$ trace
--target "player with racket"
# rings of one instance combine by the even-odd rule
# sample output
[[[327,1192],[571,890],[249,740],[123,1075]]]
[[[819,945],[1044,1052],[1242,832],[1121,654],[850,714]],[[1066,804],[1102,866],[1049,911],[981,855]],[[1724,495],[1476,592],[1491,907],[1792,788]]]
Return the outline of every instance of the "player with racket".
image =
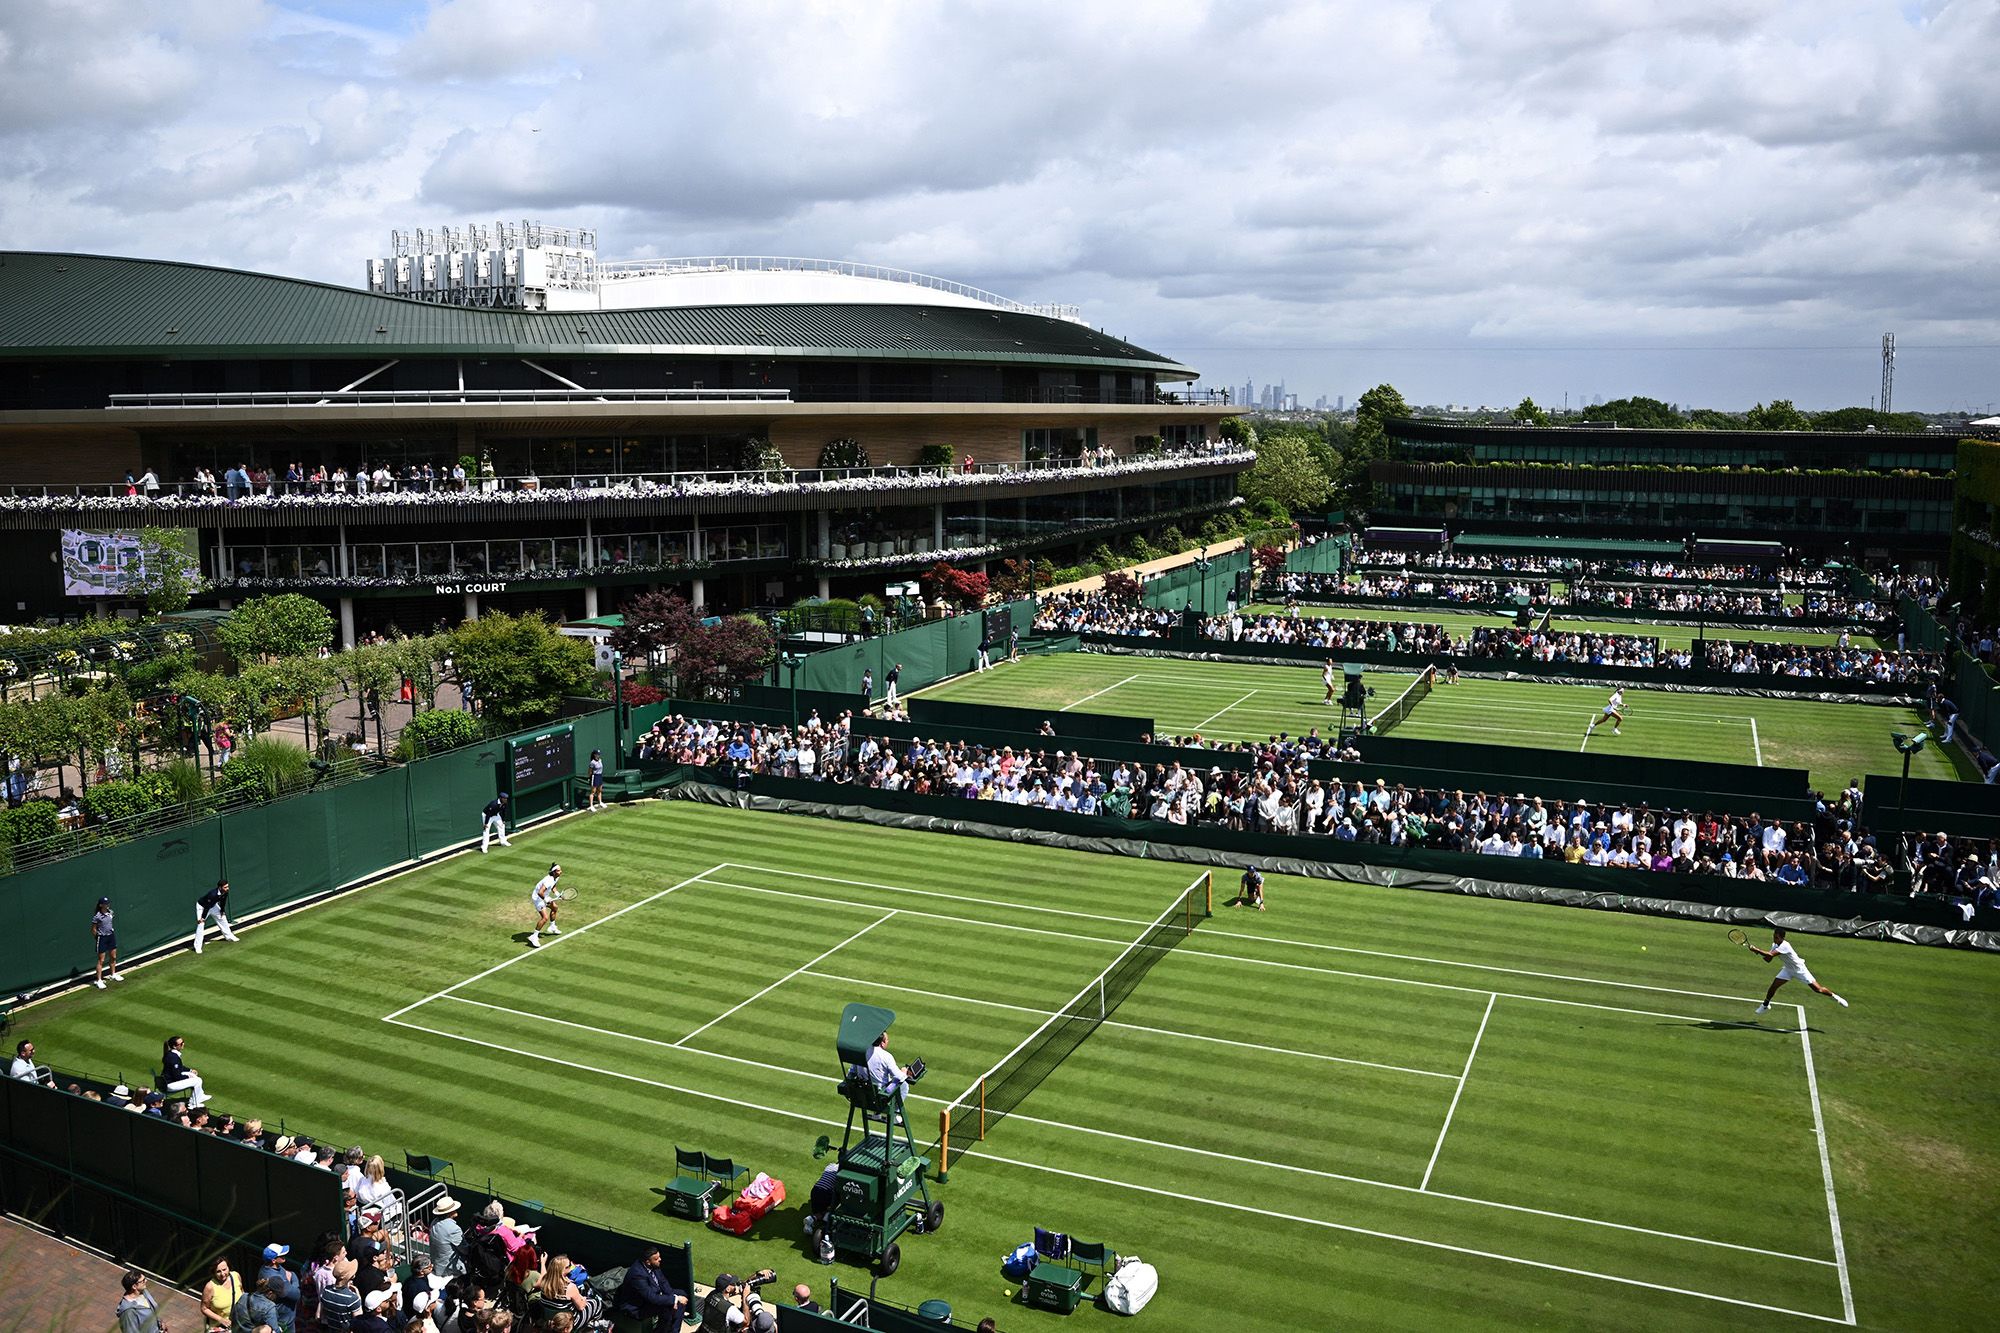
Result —
[[[1773,998],[1786,982],[1792,980],[1802,981],[1814,992],[1831,998],[1842,1007],[1849,1007],[1849,1002],[1818,982],[1786,937],[1785,928],[1773,927],[1773,947],[1767,951],[1750,943],[1746,933],[1734,927],[1728,933],[1730,940],[1769,961],[1780,962],[1780,970],[1772,981],[1763,1001],[1754,1012],[1761,1015],[1769,1011]]]
[[[1624,719],[1624,703],[1622,687],[1615,688],[1606,704],[1598,715],[1592,717],[1586,729],[1585,744],[1605,718],[1613,721],[1614,735],[1622,735],[1622,723]]]
[[[547,874],[535,884],[531,894],[531,901],[537,913],[536,926],[529,936],[530,947],[541,948],[541,934],[544,930],[553,935],[562,933],[557,918],[560,903],[575,899],[575,890],[564,891],[557,887],[564,872],[559,863],[552,863]]]

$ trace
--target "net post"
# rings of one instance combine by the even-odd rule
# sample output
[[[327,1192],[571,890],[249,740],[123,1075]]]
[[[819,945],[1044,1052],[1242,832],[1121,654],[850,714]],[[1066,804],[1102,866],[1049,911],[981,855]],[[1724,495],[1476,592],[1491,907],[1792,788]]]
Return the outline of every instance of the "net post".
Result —
[[[950,1136],[951,1120],[950,1107],[940,1109],[940,1152],[939,1171],[940,1179],[948,1170],[950,1155]]]
[[[1213,915],[1213,871],[1204,871],[1204,915]]]
[[[979,1083],[979,1114],[980,1118],[979,1141],[984,1142],[987,1132],[986,1093],[986,1079],[983,1075]]]

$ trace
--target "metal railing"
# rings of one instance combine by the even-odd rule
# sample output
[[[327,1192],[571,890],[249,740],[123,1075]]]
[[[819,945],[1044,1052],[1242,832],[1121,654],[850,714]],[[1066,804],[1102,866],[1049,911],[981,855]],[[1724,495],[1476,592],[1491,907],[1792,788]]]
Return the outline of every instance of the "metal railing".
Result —
[[[1016,313],[1030,314],[1082,323],[1080,305],[1065,303],[1025,303],[959,282],[904,269],[839,260],[770,256],[708,256],[601,262],[596,266],[600,284],[650,277],[727,272],[819,272],[879,280],[917,286],[969,299],[984,305]]]
[[[527,389],[435,389],[140,393],[109,395],[110,410],[177,408],[347,407],[439,404],[452,405],[494,403],[510,405],[544,402],[569,404],[599,402],[789,402],[792,396],[788,389],[601,389],[552,386]]]
[[[857,467],[715,469],[669,472],[576,471],[469,478],[462,484],[446,478],[425,483],[390,477],[383,489],[359,474],[338,482],[265,478],[236,493],[242,498],[307,500],[347,498],[365,503],[393,496],[473,497],[496,494],[609,491],[616,488],[639,493],[699,493],[708,488],[831,486],[852,482],[857,491],[888,480],[916,485],[946,483],[965,478],[1030,481],[1043,474],[1069,470],[1102,470],[1108,473],[1166,470],[1214,462],[1254,462],[1255,452],[1229,447],[1196,446],[1143,455],[1117,455],[1102,463],[1063,458],[920,466],[916,464]],[[190,480],[160,481],[149,491],[142,481],[87,484],[21,484],[0,486],[0,498],[48,499],[98,497],[136,501],[204,500],[220,503],[231,497],[219,477],[212,487]]]

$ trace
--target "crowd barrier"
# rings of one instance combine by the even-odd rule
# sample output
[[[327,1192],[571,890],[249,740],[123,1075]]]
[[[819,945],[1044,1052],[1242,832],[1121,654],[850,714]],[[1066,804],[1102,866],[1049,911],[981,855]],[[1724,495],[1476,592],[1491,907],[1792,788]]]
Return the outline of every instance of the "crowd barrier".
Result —
[[[1558,684],[1584,680],[1666,690],[1789,696],[1836,697],[1858,701],[1901,702],[1911,699],[1918,688],[1910,684],[1827,677],[1797,677],[1707,670],[1631,667],[1578,662],[1543,662],[1529,659],[1401,652],[1353,648],[1324,648],[1289,644],[1222,640],[1203,636],[1184,624],[1176,634],[1162,638],[1084,632],[1080,637],[1084,647],[1123,652],[1197,655],[1254,664],[1289,664],[1317,668],[1327,660],[1412,671],[1422,665],[1454,666],[1465,675],[1503,676]]]
[[[482,809],[502,787],[505,740],[495,739],[323,790],[308,792],[17,872],[4,880],[14,934],[0,962],[0,993],[16,994],[89,977],[95,963],[87,923],[99,895],[109,893],[114,901],[121,962],[127,963],[191,937],[195,900],[225,876],[232,882],[231,916],[240,921],[299,903],[478,838]],[[612,711],[607,709],[570,719],[579,766],[593,749],[613,750]],[[569,783],[542,788],[513,812],[516,822],[556,811],[569,796]]]
[[[1871,830],[1930,832],[1942,830],[1950,834],[1983,837],[2000,836],[2000,785],[1975,782],[1912,778],[1907,781],[1907,800],[1900,775],[1870,775],[1864,782],[1863,816]]]
[[[1344,542],[1338,539],[1329,539],[1306,545],[1298,546],[1286,553],[1285,572],[1308,574],[1337,574],[1341,572]]]
[[[1893,923],[1956,934],[1923,942],[1961,943],[1964,935],[1979,934],[1981,947],[2000,945],[1990,934],[2000,923],[2000,913],[1985,913],[1970,926],[1952,905],[1935,899],[1789,888],[1777,882],[1593,867],[1546,859],[1508,858],[1346,841],[1320,836],[1247,833],[1219,827],[1089,816],[1033,807],[760,776],[739,787],[725,773],[713,772],[672,789],[671,796],[748,807],[757,800],[832,817],[863,818],[870,811],[902,817],[908,827],[989,835],[986,828],[1034,832],[1072,849],[1236,865],[1259,863],[1284,873],[1319,874],[1362,882],[1516,896],[1503,890],[1511,885],[1566,895],[1559,900],[1620,908],[1629,899],[1701,905],[1712,908],[1819,917],[1833,923]]]
[[[1135,742],[1154,733],[1153,718],[1071,711],[1065,712],[1055,708],[1025,708],[978,703],[965,703],[919,697],[909,701],[910,721],[932,727],[965,728],[1013,732],[1028,738],[1035,738],[1044,722],[1052,726],[1057,737],[1088,737]]]
[[[1475,766],[1458,761],[1468,759],[1528,781],[1543,779],[1558,782],[1631,783],[1636,762],[1629,756],[1555,749],[1479,745],[1467,742],[1424,740],[1391,735],[1363,736],[1355,743],[1367,760],[1447,768]],[[1804,800],[1810,789],[1808,770],[1650,757],[1643,760],[1644,783],[1697,792]]]
[[[9,1078],[0,1085],[0,1207],[54,1232],[154,1272],[172,1275],[203,1273],[215,1254],[276,1241],[308,1255],[322,1233],[343,1231],[342,1194],[338,1175],[97,1100]]]
[[[1947,653],[1953,664],[1949,694],[1959,709],[1959,728],[1988,747],[2000,747],[2000,682],[1954,638],[1948,628],[1928,609],[1906,595],[1897,603],[1910,646]]]

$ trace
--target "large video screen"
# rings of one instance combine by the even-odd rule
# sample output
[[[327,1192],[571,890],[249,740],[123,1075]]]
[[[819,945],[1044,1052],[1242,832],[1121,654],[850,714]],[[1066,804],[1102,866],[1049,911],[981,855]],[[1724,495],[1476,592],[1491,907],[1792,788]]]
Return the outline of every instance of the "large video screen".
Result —
[[[130,596],[143,582],[144,564],[140,537],[138,532],[63,530],[61,534],[62,564],[65,596]]]

